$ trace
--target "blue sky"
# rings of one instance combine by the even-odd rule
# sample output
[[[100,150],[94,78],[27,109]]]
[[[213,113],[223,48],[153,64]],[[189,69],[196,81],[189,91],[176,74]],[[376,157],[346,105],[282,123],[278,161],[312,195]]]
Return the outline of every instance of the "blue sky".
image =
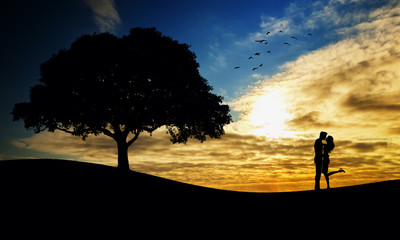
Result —
[[[227,189],[265,191],[308,189],[304,184],[312,180],[313,169],[312,156],[312,144],[321,129],[337,137],[336,162],[353,171],[340,181],[341,186],[375,180],[399,178],[400,172],[393,169],[399,169],[400,125],[398,121],[400,114],[400,65],[400,0],[330,0],[194,1],[114,1],[110,0],[28,1],[5,2],[0,10],[2,34],[0,48],[0,159],[31,158],[64,158],[115,165],[116,151],[114,143],[103,136],[91,137],[85,142],[77,138],[60,133],[47,133],[35,134],[24,129],[22,122],[12,122],[11,111],[15,103],[29,100],[29,88],[38,83],[40,65],[60,49],[66,48],[82,34],[107,31],[119,36],[127,34],[132,27],[155,27],[164,34],[189,45],[196,54],[200,72],[231,107],[235,122],[226,127],[227,135],[220,140],[202,144],[190,142],[186,145],[171,145],[165,134],[155,133],[152,138],[142,135],[132,148],[133,169],[185,182]],[[268,44],[254,42],[266,38]],[[304,170],[296,170],[294,166],[303,166]],[[174,157],[179,153],[180,159]]]
[[[243,49],[235,47],[234,43],[243,40],[247,39],[249,34],[260,30],[261,16],[274,16],[279,17],[283,15],[285,8],[291,2],[279,1],[173,1],[146,1],[138,5],[132,4],[126,7],[119,7],[122,18],[126,18],[118,29],[120,33],[126,33],[131,26],[141,26],[148,27],[155,26],[163,33],[173,38],[191,45],[193,50],[197,55],[202,75],[215,87],[215,92],[224,93],[224,90],[230,93],[235,92],[238,85],[244,85],[240,82],[243,77],[242,73],[233,70],[233,66],[242,63],[242,59],[238,59],[242,53]],[[247,55],[254,53],[248,52],[243,60],[247,60]],[[254,50],[258,46],[254,43]]]

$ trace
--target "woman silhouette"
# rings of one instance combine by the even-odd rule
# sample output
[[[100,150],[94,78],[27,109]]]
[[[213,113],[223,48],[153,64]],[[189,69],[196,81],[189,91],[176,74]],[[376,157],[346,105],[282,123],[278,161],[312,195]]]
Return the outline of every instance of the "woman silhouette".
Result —
[[[322,172],[324,174],[326,181],[328,190],[329,188],[330,190],[329,180],[329,176],[340,172],[346,173],[345,172],[341,167],[338,171],[329,172],[328,174],[328,169],[330,161],[329,156],[330,152],[334,149],[335,145],[332,136],[328,136],[326,139],[326,145],[324,145],[323,157]]]

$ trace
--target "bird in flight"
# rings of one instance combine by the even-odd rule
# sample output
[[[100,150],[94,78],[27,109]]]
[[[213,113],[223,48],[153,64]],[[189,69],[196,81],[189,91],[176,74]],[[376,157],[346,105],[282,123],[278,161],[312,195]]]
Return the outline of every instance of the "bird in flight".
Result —
[[[262,40],[255,40],[255,42],[261,43],[266,42],[268,41],[264,39],[260,39]]]
[[[307,34],[308,36],[312,36],[312,34],[310,33]]]
[[[251,70],[253,71],[259,68],[257,67],[255,67]]]
[[[259,56],[260,54],[261,53],[257,52],[253,55]]]
[[[234,69],[239,69],[240,67],[241,66],[238,66],[234,67]]]
[[[254,59],[251,55],[248,59]]]
[[[267,51],[267,53],[271,54],[271,51]]]
[[[283,33],[283,31],[281,30],[278,32]]]
[[[286,43],[282,43],[288,45],[288,46],[292,45],[287,42],[284,42]]]
[[[296,40],[298,40],[298,38],[294,36],[292,36],[290,37]]]
[[[258,66],[262,67],[263,65],[263,63],[262,63]]]
[[[267,31],[266,35],[268,35],[272,32]]]

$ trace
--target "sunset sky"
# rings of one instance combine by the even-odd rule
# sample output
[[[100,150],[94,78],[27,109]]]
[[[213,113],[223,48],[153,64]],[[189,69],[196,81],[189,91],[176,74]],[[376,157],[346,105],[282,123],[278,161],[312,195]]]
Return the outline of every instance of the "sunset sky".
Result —
[[[115,142],[107,136],[91,136],[85,141],[62,132],[35,134],[24,129],[23,122],[12,122],[11,111],[15,103],[29,100],[30,87],[39,83],[39,66],[60,49],[69,48],[71,43],[82,34],[107,31],[119,36],[126,35],[132,27],[155,27],[164,34],[189,45],[196,54],[200,73],[214,88],[213,92],[224,97],[224,102],[231,107],[234,122],[225,127],[226,133],[220,140],[211,139],[203,143],[191,140],[186,144],[171,144],[163,128],[151,135],[142,134],[129,150],[131,169],[146,173],[192,184],[229,190],[265,192],[309,190],[314,188],[313,144],[322,129],[334,137],[336,146],[331,155],[330,171],[342,168],[347,172],[331,176],[331,188],[400,178],[400,0],[342,0],[318,1],[310,0],[290,1],[276,0],[248,1],[150,1],[75,0],[71,1],[11,1],[1,8],[1,24],[3,35],[1,41],[0,70],[0,159],[44,158],[72,159],[116,166],[117,150]],[[265,38],[269,44],[254,42]],[[320,185],[325,188],[323,176]]]

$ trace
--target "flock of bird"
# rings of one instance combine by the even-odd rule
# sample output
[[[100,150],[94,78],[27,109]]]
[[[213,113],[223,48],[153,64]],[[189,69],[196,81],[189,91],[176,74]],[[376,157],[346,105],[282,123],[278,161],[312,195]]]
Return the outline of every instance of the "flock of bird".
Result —
[[[263,42],[266,46],[269,43],[267,39],[259,39],[254,41],[260,44],[263,44]],[[258,68],[263,66],[263,63],[262,63],[257,66],[252,68],[252,71],[257,70]],[[261,52],[258,52],[254,53],[254,56],[260,56],[261,54]],[[283,44],[289,46],[291,46],[292,45],[288,42],[284,42]],[[298,38],[294,36],[292,36],[289,38],[296,40],[298,40]],[[273,53],[269,50],[265,52],[268,54],[272,54]],[[250,60],[255,58],[252,56],[251,55],[248,59]],[[241,67],[239,66],[235,66],[234,69],[238,69]],[[266,33],[267,36],[272,33],[268,31]],[[310,33],[309,33],[306,35],[310,37],[313,35]],[[283,31],[281,30],[278,32],[283,33]]]

